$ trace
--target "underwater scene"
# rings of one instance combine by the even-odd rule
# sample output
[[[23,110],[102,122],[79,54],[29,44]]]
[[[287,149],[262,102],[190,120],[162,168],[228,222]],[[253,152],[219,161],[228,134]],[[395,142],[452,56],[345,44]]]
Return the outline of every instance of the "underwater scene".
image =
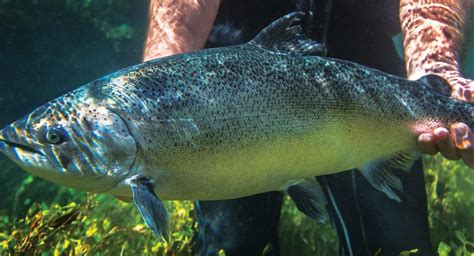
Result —
[[[439,255],[474,256],[474,140],[468,126],[473,130],[474,42],[472,0],[383,1],[315,0],[221,0],[183,1],[141,0],[0,0],[0,160],[0,255]],[[445,137],[434,144],[425,141],[436,137]]]

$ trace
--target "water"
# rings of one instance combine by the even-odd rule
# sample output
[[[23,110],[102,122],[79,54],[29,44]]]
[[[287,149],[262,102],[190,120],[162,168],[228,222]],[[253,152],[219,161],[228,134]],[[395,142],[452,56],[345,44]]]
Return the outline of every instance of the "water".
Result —
[[[0,104],[1,115],[0,126],[4,126],[16,120],[46,102],[98,77],[140,61],[147,15],[147,1],[119,1],[96,1],[88,3],[84,1],[1,1],[0,6],[0,33],[2,37],[0,48],[1,61]],[[37,179],[33,180],[2,154],[0,158],[0,167],[2,186],[0,197],[4,199],[0,203],[1,226],[0,233],[7,232],[7,224],[13,224],[15,218],[24,216],[33,203],[39,203],[49,207],[54,202],[66,203],[85,196],[81,193],[63,188],[54,184]]]
[[[143,48],[147,18],[147,1],[103,0],[78,1],[58,0],[36,1],[7,1],[0,2],[0,90],[0,126],[11,123],[40,105],[81,85],[113,71],[140,62]],[[36,179],[32,179],[2,155],[0,159],[0,180],[3,185],[0,193],[0,237],[0,250],[21,252],[83,252],[109,254],[162,253],[166,251],[146,228],[132,204],[126,204],[107,196],[92,196]],[[420,197],[407,202],[407,206],[414,210],[407,215],[413,216],[410,220],[391,218],[391,207],[399,207],[382,196],[376,195],[360,177],[348,173],[327,180],[339,191],[332,191],[337,200],[338,210],[345,220],[352,244],[359,250],[387,245],[382,240],[411,245],[405,250],[414,249],[409,238],[418,232],[424,233],[424,221],[429,220],[433,250],[454,250],[467,254],[474,252],[474,223],[472,219],[474,178],[472,172],[460,164],[438,160],[427,160],[425,170],[429,214],[424,217],[423,206],[424,184],[414,184],[412,192]],[[358,4],[347,1],[334,1],[331,31],[327,38],[330,51],[336,57],[348,59],[395,74],[404,75],[403,61],[396,55],[391,39],[397,32],[396,1],[386,1],[383,8],[363,1]],[[338,249],[338,239],[330,224],[320,225],[300,214],[290,201],[285,199],[280,219],[280,244],[283,255],[334,255]],[[246,41],[271,21],[296,8],[294,3],[288,2],[249,1],[236,5],[226,1],[217,20],[222,24],[232,21],[241,34],[235,40]],[[243,219],[243,215],[234,215],[235,221],[208,222],[211,230],[218,233],[213,244],[251,244],[261,240],[266,251],[276,250],[276,244],[270,246],[264,241],[266,234],[253,232],[251,225],[271,216],[278,220],[278,211],[264,212],[265,206],[254,212],[253,218]],[[194,209],[191,203],[174,202],[167,205],[173,213],[172,243],[168,250],[181,255],[189,255],[193,244],[197,243],[194,213],[204,209],[211,215],[212,204],[203,203],[202,209]],[[51,235],[51,239],[44,239],[45,245],[28,248],[19,242],[27,234],[26,229],[31,223],[18,221],[26,215],[38,217],[38,212],[43,213],[42,223],[46,226],[36,229]],[[324,24],[324,3],[316,0],[314,24]],[[322,40],[323,25],[316,25],[311,32],[314,38]],[[235,202],[216,212],[237,212],[240,203]],[[279,207],[278,194],[264,201]],[[336,220],[341,239],[346,236],[340,223]],[[40,203],[41,210],[28,211],[36,203]],[[414,177],[408,176],[407,182],[424,178],[420,175]],[[24,235],[12,235],[12,230],[23,230]],[[44,238],[32,235],[30,241],[37,242]],[[54,208],[55,203],[64,206],[72,202],[80,204]],[[226,44],[213,41],[206,45],[211,46]],[[244,223],[236,229],[234,223]],[[223,228],[215,223],[228,225]]]

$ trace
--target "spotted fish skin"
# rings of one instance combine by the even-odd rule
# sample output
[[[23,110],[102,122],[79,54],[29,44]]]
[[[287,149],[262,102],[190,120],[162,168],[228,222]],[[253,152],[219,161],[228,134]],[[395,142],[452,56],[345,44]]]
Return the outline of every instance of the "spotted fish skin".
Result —
[[[391,158],[401,153],[415,151],[417,135],[439,126],[447,126],[455,122],[472,123],[473,105],[455,100],[429,89],[420,82],[407,80],[356,64],[345,61],[308,55],[315,50],[317,45],[299,35],[300,28],[291,25],[298,15],[292,13],[273,24],[249,43],[238,46],[212,49],[157,59],[122,70],[97,80],[50,103],[46,117],[43,110],[28,117],[32,126],[40,123],[60,105],[69,102],[67,110],[75,113],[49,119],[47,127],[54,127],[56,122],[68,121],[63,126],[82,126],[67,134],[68,139],[64,144],[74,141],[81,145],[70,150],[83,150],[84,144],[90,146],[88,155],[75,154],[78,159],[72,158],[69,162],[76,162],[81,159],[94,166],[96,156],[104,163],[93,168],[94,172],[82,172],[69,179],[66,185],[80,187],[87,182],[85,189],[111,193],[120,197],[131,197],[130,188],[123,181],[140,173],[153,180],[156,194],[160,199],[227,199],[276,190],[283,190],[308,177],[339,172],[355,168],[363,168],[371,163]],[[3,130],[0,140],[0,150],[20,144],[29,146],[38,136],[18,125],[21,121]],[[12,142],[8,131],[19,131],[28,139]],[[106,123],[108,128],[99,132],[89,132]],[[49,178],[55,182],[66,184],[62,178]],[[39,151],[46,143],[40,143],[34,146]],[[93,176],[86,180],[77,178],[85,175]],[[41,165],[45,160],[40,157],[36,164]],[[60,161],[44,169],[61,165]],[[61,177],[73,175],[64,171]],[[102,143],[103,138],[107,138],[108,143]]]
[[[135,121],[136,135],[151,166],[157,166],[149,171],[151,176],[156,176],[158,191],[163,193],[165,198],[180,194],[173,187],[186,185],[182,195],[188,199],[218,199],[227,193],[216,188],[245,187],[249,194],[277,189],[288,181],[307,176],[325,174],[357,167],[372,160],[414,148],[417,134],[428,131],[439,125],[447,125],[459,121],[470,122],[473,107],[469,104],[453,100],[430,90],[418,83],[393,76],[349,62],[326,58],[273,52],[251,45],[243,45],[234,47],[202,51],[197,53],[174,56],[145,63],[108,79],[108,84],[99,90],[106,97],[114,98],[120,106],[135,101],[135,106],[123,110],[125,117]],[[207,185],[219,193],[208,197]],[[203,179],[202,184],[194,186],[192,180]],[[156,170],[162,171],[164,178],[156,174]],[[230,193],[222,198],[239,196]]]

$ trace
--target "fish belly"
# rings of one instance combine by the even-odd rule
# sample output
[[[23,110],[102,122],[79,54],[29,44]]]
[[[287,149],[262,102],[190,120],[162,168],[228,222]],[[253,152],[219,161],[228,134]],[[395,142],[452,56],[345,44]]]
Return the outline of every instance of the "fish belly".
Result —
[[[159,161],[161,170],[160,174],[154,173],[157,194],[164,199],[207,200],[218,200],[236,198],[271,191],[285,190],[287,186],[308,177],[335,173],[359,167],[371,161],[389,157],[394,154],[414,147],[414,136],[408,131],[406,124],[354,118],[348,118],[344,119],[336,115],[334,119],[328,121],[303,134],[297,133],[283,135],[276,135],[271,139],[260,140],[246,146],[238,145],[221,145],[219,149],[212,148],[196,150],[183,150],[173,154],[174,160]]]

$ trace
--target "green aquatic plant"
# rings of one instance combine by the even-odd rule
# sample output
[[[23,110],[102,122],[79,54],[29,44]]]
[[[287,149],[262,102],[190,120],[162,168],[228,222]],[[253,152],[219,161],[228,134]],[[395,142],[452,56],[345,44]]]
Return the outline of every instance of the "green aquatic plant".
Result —
[[[168,202],[167,206],[172,213],[171,232],[171,244],[160,243],[156,238],[142,222],[141,218],[133,206],[111,198],[106,195],[87,195],[81,203],[72,202],[63,206],[54,203],[51,207],[45,207],[38,204],[33,204],[24,217],[9,223],[2,222],[0,237],[0,250],[1,254],[17,255],[21,254],[34,255],[52,254],[57,255],[93,255],[97,254],[112,255],[191,255],[191,245],[196,225],[192,217],[193,209],[191,202]]]
[[[286,196],[283,205],[280,219],[279,234],[281,250],[281,255],[338,255],[338,239],[335,230],[329,222],[324,224],[315,221],[302,214],[294,205],[288,196]]]
[[[133,204],[124,203],[107,195],[92,195],[61,187],[24,175],[21,180],[16,180],[17,184],[10,184],[21,191],[4,198],[11,204],[16,201],[16,211],[1,211],[0,216],[0,255],[16,255],[20,254],[39,255],[75,255],[79,254],[98,255],[190,255],[194,244],[197,225],[194,219],[194,211],[192,203],[188,201],[175,201],[165,203],[171,215],[171,244],[164,244],[158,241],[145,225]],[[425,159],[425,173],[429,212],[430,229],[433,245],[440,255],[471,256],[474,252],[474,221],[471,216],[474,205],[474,172],[458,162],[447,161],[439,157]],[[337,255],[337,237],[331,225],[316,223],[300,213],[287,197],[283,205],[279,230],[282,255],[296,254],[301,255]],[[20,171],[8,162],[0,160],[0,173],[4,176],[9,172]],[[418,251],[414,247],[411,251],[401,252],[401,255],[416,255]],[[220,255],[225,255],[225,251],[220,251]],[[21,210],[29,208],[26,213]],[[53,201],[46,200],[49,196]]]
[[[428,202],[430,229],[433,244],[437,246],[437,250],[440,255],[470,255],[474,254],[474,221],[472,217],[472,213],[474,208],[474,172],[462,163],[445,160],[441,156],[426,158],[425,165],[426,188],[428,197]]]
[[[135,30],[131,25],[127,24],[128,20],[122,14],[135,7],[133,2],[128,1],[98,0],[84,0],[80,1],[74,0],[65,0],[65,8],[71,10],[79,15],[84,23],[88,23],[95,29],[101,32],[107,38],[110,40],[115,51],[118,52],[122,49],[123,40],[131,39],[134,36]]]
[[[49,28],[61,29],[62,26],[69,24],[68,28],[79,29],[85,29],[96,31],[96,36],[105,38],[111,45],[115,52],[123,55],[123,51],[130,51],[130,43],[132,38],[142,38],[145,29],[146,11],[148,1],[106,0],[43,0],[21,1],[5,0],[0,2],[0,16],[7,29],[15,30],[20,34],[23,32],[28,33],[32,33],[22,27],[25,26],[31,27],[34,32],[45,29],[44,24],[49,24]],[[12,33],[8,33],[4,39],[7,42],[11,39]],[[100,40],[95,37],[95,41]]]
[[[91,195],[56,185],[28,175],[2,156],[0,156],[0,174],[2,184],[0,206],[0,255],[75,255],[79,254],[98,255],[190,255],[196,229],[192,204],[188,202],[171,202],[167,204],[172,220],[171,245],[161,244],[144,225],[142,219],[133,205],[121,202],[106,195]],[[0,2],[0,14],[4,27],[2,40],[10,45],[18,45],[19,55],[23,52],[35,56],[36,52],[43,53],[36,58],[45,60],[32,65],[28,60],[26,69],[21,71],[25,77],[41,77],[40,72],[32,67],[50,65],[56,57],[46,55],[43,47],[52,45],[56,52],[60,47],[51,43],[61,38],[54,35],[69,35],[70,30],[95,31],[101,38],[92,37],[92,45],[103,39],[122,56],[141,43],[146,17],[146,1],[108,0],[70,0],[24,1],[6,0]],[[459,163],[446,161],[438,157],[425,161],[430,225],[433,245],[440,255],[472,255],[474,251],[474,221],[472,217],[474,198],[474,173]],[[285,200],[281,215],[280,236],[283,255],[337,255],[337,238],[330,224],[321,225],[302,215],[289,201]],[[465,53],[465,74],[473,74],[474,53]],[[65,44],[64,56],[82,56],[87,50],[74,51],[77,47]],[[50,96],[52,88],[62,83],[57,81],[41,80],[45,84],[44,91]],[[22,102],[23,94],[8,93],[1,97]],[[43,34],[48,35],[41,47],[29,45],[33,37],[37,44]],[[100,57],[110,62],[117,62],[117,56]],[[18,31],[19,40],[11,42],[13,31]],[[13,113],[10,118],[16,118],[18,113],[9,109],[1,114]],[[55,70],[53,75],[49,72],[45,77],[57,77],[62,73]],[[415,249],[402,253],[406,255],[417,254]],[[29,80],[21,85],[39,86]],[[70,84],[71,73],[64,72]],[[13,79],[4,79],[9,87]],[[134,15],[143,17],[132,21]],[[36,91],[24,86],[25,91]],[[31,53],[26,50],[35,48]],[[64,59],[60,59],[59,63],[64,63]],[[470,41],[474,38],[471,32]],[[28,44],[17,44],[24,41]],[[226,254],[221,250],[219,255]],[[28,36],[26,41],[22,36]],[[31,73],[24,72],[31,69]]]

